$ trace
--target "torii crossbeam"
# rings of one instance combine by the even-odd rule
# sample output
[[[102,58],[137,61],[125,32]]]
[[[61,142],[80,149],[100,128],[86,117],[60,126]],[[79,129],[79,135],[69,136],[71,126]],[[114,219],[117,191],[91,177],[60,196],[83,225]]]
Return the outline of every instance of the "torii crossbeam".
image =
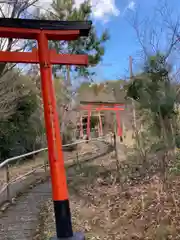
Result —
[[[41,78],[41,85],[44,108],[44,112],[48,147],[48,153],[50,165],[51,176],[53,197],[55,214],[57,237],[59,239],[84,239],[84,237],[78,234],[73,235],[72,228],[67,186],[62,147],[58,117],[56,107],[56,103],[52,80],[51,64],[84,65],[88,65],[88,56],[82,55],[57,54],[55,51],[48,48],[48,40],[67,40],[65,41],[75,40],[82,36],[88,36],[91,26],[91,21],[53,21],[43,20],[20,19],[0,18],[0,38],[34,39],[38,41],[38,49],[34,50],[31,52],[6,52],[0,51],[0,62],[21,63],[36,63],[40,64]]]

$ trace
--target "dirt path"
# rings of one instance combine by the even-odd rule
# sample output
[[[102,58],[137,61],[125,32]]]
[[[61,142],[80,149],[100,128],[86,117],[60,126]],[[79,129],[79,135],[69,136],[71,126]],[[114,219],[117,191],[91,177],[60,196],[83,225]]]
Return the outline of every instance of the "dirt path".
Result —
[[[37,216],[39,212],[40,204],[50,198],[51,194],[50,182],[48,181],[35,187],[29,192],[20,197],[18,202],[14,205],[11,205],[8,210],[4,213],[0,220],[0,240],[32,240],[32,237],[34,233],[34,229],[36,229],[38,222]]]
[[[51,196],[51,190],[50,181],[45,182],[38,185],[29,191],[28,191],[21,196],[18,200],[16,204],[10,206],[2,215],[0,219],[0,240],[32,240],[33,237],[38,224],[38,217],[40,209],[41,204],[48,200]],[[97,143],[98,146],[100,150],[99,150],[98,154],[100,154],[107,151],[107,146],[101,143]]]

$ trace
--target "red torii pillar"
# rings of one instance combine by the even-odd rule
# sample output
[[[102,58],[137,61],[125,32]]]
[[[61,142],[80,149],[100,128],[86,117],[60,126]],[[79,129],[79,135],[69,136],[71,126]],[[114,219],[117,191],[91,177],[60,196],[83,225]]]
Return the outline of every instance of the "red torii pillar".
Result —
[[[118,132],[117,132],[119,137],[122,137],[122,129],[120,119],[120,111],[116,111],[116,118],[118,130]]]
[[[57,237],[59,239],[84,239],[84,237],[80,234],[73,235],[72,228],[67,186],[62,147],[58,117],[56,106],[56,102],[52,80],[52,76],[51,65],[54,64],[77,65],[88,65],[88,57],[83,55],[75,55],[63,54],[59,55],[54,51],[48,49],[48,40],[75,40],[82,36],[87,36],[91,27],[91,22],[75,22],[55,21],[23,19],[0,18],[0,38],[34,39],[36,39],[38,43],[38,50],[35,49],[30,52],[6,52],[0,51],[0,62],[19,63],[32,63],[40,64],[41,78],[41,85],[44,108],[44,112],[48,147],[48,153],[50,165],[51,176],[53,197],[55,214]]]

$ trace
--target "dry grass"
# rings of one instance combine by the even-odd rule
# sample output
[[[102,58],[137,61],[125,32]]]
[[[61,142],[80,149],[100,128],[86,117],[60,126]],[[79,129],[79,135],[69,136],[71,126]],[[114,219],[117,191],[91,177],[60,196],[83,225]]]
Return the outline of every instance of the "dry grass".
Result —
[[[126,130],[126,131],[124,135],[124,144],[127,146],[132,147],[134,145],[135,141],[135,139],[133,139],[133,130]]]
[[[90,163],[84,164],[79,168],[75,169],[69,169],[68,173],[68,177],[73,224],[75,231],[83,231],[86,235],[86,239],[131,240],[180,240],[180,228],[179,224],[180,216],[180,176],[172,177],[168,185],[164,191],[163,185],[159,177],[155,174],[149,181],[138,183],[132,183],[123,191],[121,191],[121,186],[115,182],[115,164],[110,155],[108,157],[100,158]],[[53,210],[53,206],[50,199],[43,208],[44,220],[43,224],[44,234],[40,239],[47,240],[51,236],[55,234]]]
[[[25,174],[33,170],[38,170],[36,169],[39,167],[43,165],[44,165],[44,161],[47,161],[47,153],[42,153],[31,159],[22,159],[13,164],[9,164],[9,173],[10,181],[12,181],[16,179],[16,178]],[[0,169],[0,189],[6,182],[6,167],[2,167],[4,168]],[[43,171],[40,169],[38,169],[39,171]]]
[[[12,181],[21,176],[31,171],[35,170],[39,172],[40,172],[44,171],[43,167],[48,161],[48,159],[47,152],[44,152],[37,155],[31,159],[21,159],[12,164],[9,164],[9,167],[10,181]],[[76,155],[78,151],[79,158],[85,157],[83,156],[94,151],[97,151],[97,147],[93,144],[79,144],[78,149],[71,152],[64,152],[64,158],[66,163],[70,163],[77,159],[76,158],[78,157]],[[0,170],[0,189],[6,182],[6,167],[5,167],[1,169]]]

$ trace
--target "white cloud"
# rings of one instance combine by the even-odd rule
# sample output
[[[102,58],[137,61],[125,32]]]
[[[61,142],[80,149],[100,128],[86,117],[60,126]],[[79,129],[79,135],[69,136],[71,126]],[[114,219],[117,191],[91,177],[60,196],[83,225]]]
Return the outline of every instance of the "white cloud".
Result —
[[[130,1],[127,7],[127,9],[134,11],[135,9],[136,4],[135,3],[134,1]]]
[[[133,0],[131,2],[130,0],[127,6],[126,6],[122,14],[123,17],[127,12],[128,10],[133,11],[135,11],[136,5],[135,1]]]
[[[121,13],[120,12],[115,3],[115,0],[91,0],[92,10],[93,17],[97,19],[102,20],[106,19],[112,16],[117,16]],[[84,2],[84,0],[75,0],[75,3],[78,8],[80,4]]]
[[[104,21],[106,18],[106,20],[110,18],[112,16],[117,16],[121,13],[120,12],[115,3],[115,0],[90,0],[90,1],[92,8],[92,14],[95,19],[102,20]],[[51,0],[40,0],[39,2],[39,6],[46,7],[46,9],[49,8],[50,4],[53,1]],[[78,8],[84,1],[85,0],[75,0],[75,6]],[[45,3],[46,1],[46,5]]]
[[[92,15],[94,19],[105,21],[106,19],[106,21],[110,19],[110,17],[115,16],[119,16],[120,12],[116,5],[115,0],[90,0],[90,1],[92,8]],[[39,7],[41,11],[48,10],[46,9],[51,10],[51,6],[52,0],[40,0],[34,5]],[[79,7],[81,3],[82,3],[86,0],[75,0],[75,7]],[[29,12],[33,11],[34,8],[32,6],[29,10]]]

